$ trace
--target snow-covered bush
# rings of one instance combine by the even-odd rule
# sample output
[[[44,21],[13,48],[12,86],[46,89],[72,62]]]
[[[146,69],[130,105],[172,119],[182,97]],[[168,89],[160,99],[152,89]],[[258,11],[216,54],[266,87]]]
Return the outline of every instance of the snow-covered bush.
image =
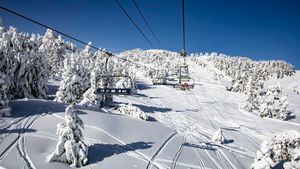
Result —
[[[225,138],[223,134],[221,129],[219,128],[217,132],[213,135],[212,140],[212,142],[217,142],[215,143],[223,144],[225,142]]]
[[[8,87],[6,81],[6,79],[4,74],[0,72],[0,117],[3,116],[9,116],[11,112],[11,109],[9,105],[9,99],[7,93],[8,95]]]
[[[129,103],[128,105],[123,104],[119,106],[116,110],[117,113],[124,114],[128,115],[132,117],[144,120],[148,120],[148,117],[146,113],[144,112],[139,108]]]
[[[283,168],[288,169],[299,169],[300,167],[300,133],[294,130],[289,130],[279,133],[275,134],[270,140],[262,142],[260,150],[256,153],[256,159],[255,157],[254,162],[251,167],[251,168],[256,169],[262,169],[271,168],[275,167],[278,163],[284,161]]]
[[[65,113],[65,122],[59,123],[57,126],[57,133],[59,137],[58,140],[55,151],[48,156],[48,161],[56,161],[66,163],[74,167],[81,167],[87,164],[88,162],[88,148],[84,141],[83,135],[81,130],[84,126],[83,121],[78,117],[77,110],[71,105],[66,108]]]
[[[261,117],[275,118],[285,120],[289,114],[290,113],[288,109],[287,108],[289,104],[287,100],[287,96],[282,91],[280,84],[272,86],[271,87],[270,85],[266,93],[261,99],[259,110],[258,110]]]

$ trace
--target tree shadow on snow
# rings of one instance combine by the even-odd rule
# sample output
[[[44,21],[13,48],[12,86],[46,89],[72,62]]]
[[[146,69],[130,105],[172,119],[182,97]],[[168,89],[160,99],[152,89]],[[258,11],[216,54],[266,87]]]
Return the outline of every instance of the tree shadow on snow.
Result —
[[[140,90],[145,90],[155,88],[145,83],[138,81],[135,83],[137,89]]]
[[[57,112],[64,112],[66,107],[69,105],[69,104],[58,102],[48,100],[38,99],[22,99],[18,100],[13,100],[10,105],[12,108],[12,116],[10,117],[26,117],[34,115],[42,114],[46,113],[47,114],[51,114]]]
[[[127,145],[111,144],[96,144],[89,146],[89,151],[88,155],[89,163],[91,164],[103,161],[106,158],[111,157],[111,156],[120,154],[141,149],[147,149],[151,147],[152,147],[153,142],[133,142],[135,143],[125,144]]]
[[[294,119],[296,119],[296,115],[292,115],[291,116],[292,112],[289,112],[286,119],[284,120],[288,121]]]
[[[11,130],[4,128],[5,129],[0,129],[0,134],[13,133],[19,133],[20,134],[32,132],[36,132],[36,130],[35,129],[25,128],[16,128]]]
[[[168,112],[173,110],[170,108],[163,108],[151,106],[148,106],[140,104],[131,104],[134,106],[138,107],[143,111],[147,113],[161,112],[163,113]]]
[[[58,90],[59,86],[51,84],[48,84],[48,90],[47,94],[50,95],[55,95]]]

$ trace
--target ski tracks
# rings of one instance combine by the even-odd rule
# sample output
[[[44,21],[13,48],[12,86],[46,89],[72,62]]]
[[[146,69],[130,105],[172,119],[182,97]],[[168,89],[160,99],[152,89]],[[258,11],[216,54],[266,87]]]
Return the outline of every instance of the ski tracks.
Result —
[[[40,114],[38,115],[24,117],[13,122],[7,129],[16,130],[18,131],[17,136],[9,145],[0,155],[0,162],[5,158],[14,147],[16,147],[18,151],[20,156],[24,161],[26,168],[32,169],[36,169],[35,168],[32,162],[28,156],[25,149],[25,137],[23,137],[27,134],[25,133],[27,129],[32,126],[35,121],[42,115]],[[8,135],[12,134],[12,132],[9,132],[4,139],[8,137]]]
[[[154,155],[152,156],[151,161],[154,162],[155,162],[156,159],[162,151],[163,149],[170,141],[177,133],[178,132],[173,132],[162,144]],[[150,169],[152,167],[152,163],[149,162],[146,168],[146,169]]]
[[[184,147],[184,143],[186,142],[186,138],[187,137],[183,136],[182,142],[176,154],[175,153],[175,157],[172,163],[171,168],[171,169],[175,169],[176,165],[177,162],[182,152]]]

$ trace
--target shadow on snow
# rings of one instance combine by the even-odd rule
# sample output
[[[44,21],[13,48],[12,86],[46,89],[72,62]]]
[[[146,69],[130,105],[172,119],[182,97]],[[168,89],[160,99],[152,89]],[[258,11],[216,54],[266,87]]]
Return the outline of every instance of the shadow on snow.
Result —
[[[133,142],[135,143],[125,144],[127,145],[111,144],[98,144],[90,145],[89,148],[88,159],[89,157],[89,163],[91,164],[103,161],[104,159],[114,155],[120,154],[141,149],[147,149],[151,147],[152,147],[153,142]]]

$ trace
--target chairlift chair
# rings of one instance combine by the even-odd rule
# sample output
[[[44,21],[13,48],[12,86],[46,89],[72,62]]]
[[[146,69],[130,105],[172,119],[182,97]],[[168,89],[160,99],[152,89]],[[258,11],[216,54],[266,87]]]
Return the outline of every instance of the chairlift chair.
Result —
[[[176,83],[172,86],[175,88],[178,88],[182,90],[188,90],[193,89],[195,84],[194,79],[189,76],[189,72],[188,65],[181,65],[179,68],[179,70],[178,83]]]
[[[131,77],[127,75],[103,75],[98,77],[104,79],[104,85],[100,86],[102,87],[97,87],[96,91],[95,89],[95,94],[102,95],[129,95],[132,93],[133,89],[133,81]],[[113,80],[118,79],[120,80],[121,78],[126,79],[129,81],[129,85],[128,83],[127,86],[121,86],[123,87],[115,86],[109,86],[109,81],[115,81]],[[97,79],[96,82],[98,81]]]

